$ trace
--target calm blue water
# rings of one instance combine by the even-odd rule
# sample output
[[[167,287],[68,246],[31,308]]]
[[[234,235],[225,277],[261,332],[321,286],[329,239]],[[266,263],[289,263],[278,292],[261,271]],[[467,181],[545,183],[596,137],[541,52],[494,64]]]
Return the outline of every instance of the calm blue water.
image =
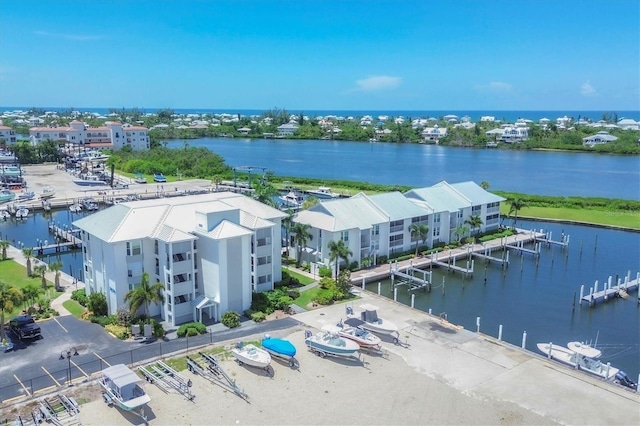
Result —
[[[535,111],[512,111],[488,110],[484,111],[472,110],[325,110],[307,109],[305,110],[286,110],[292,114],[303,114],[310,117],[333,115],[345,117],[359,117],[370,115],[375,118],[384,115],[391,117],[402,116],[406,118],[433,117],[437,118],[452,114],[460,117],[469,116],[472,120],[477,121],[484,116],[492,116],[504,122],[514,122],[521,117],[537,121],[545,117],[551,120],[566,116],[576,119],[583,118],[598,121],[606,114],[610,116],[617,114],[618,119],[629,118],[640,120],[640,111],[567,111],[557,110]],[[222,113],[237,114],[246,116],[261,115],[268,109],[193,108],[186,109],[173,109],[176,114],[188,114],[192,113],[203,114],[218,114]],[[87,108],[73,108],[82,112],[93,112],[101,114],[109,114],[111,107]],[[31,107],[0,107],[0,111],[29,110]],[[41,107],[47,111],[64,111],[70,109],[67,107]],[[166,108],[149,108],[139,107],[144,112],[153,113]],[[117,106],[116,111],[123,108]]]
[[[471,180],[477,182],[488,181],[491,189],[543,195],[566,196],[591,196],[640,200],[640,157],[542,151],[524,151],[489,149],[456,148],[433,145],[376,143],[339,141],[283,139],[204,138],[188,141],[189,145],[206,147],[223,157],[228,165],[265,167],[279,176],[292,176],[360,181],[392,185],[429,186],[443,180],[453,183]],[[183,141],[169,141],[167,147],[183,148]]]
[[[443,269],[433,269],[434,289],[430,292],[416,290],[415,307],[438,315],[445,312],[450,322],[462,325],[469,330],[476,330],[476,318],[481,317],[481,332],[497,337],[499,325],[503,324],[503,339],[520,347],[523,331],[527,332],[527,349],[537,352],[536,343],[550,342],[563,345],[572,340],[597,342],[603,353],[602,359],[627,372],[635,380],[640,370],[640,307],[637,300],[638,292],[633,292],[630,299],[614,299],[591,308],[586,305],[573,305],[574,297],[579,298],[580,286],[585,284],[585,295],[598,279],[600,290],[610,275],[616,283],[616,274],[622,278],[631,270],[632,280],[640,270],[640,239],[637,233],[610,230],[573,225],[523,221],[518,221],[518,226],[527,229],[544,229],[552,232],[553,239],[559,239],[562,232],[570,236],[569,249],[563,249],[557,246],[543,246],[538,263],[533,256],[510,253],[510,266],[504,270],[497,264],[487,264],[485,285],[485,262],[479,259],[475,259],[475,271],[473,277],[463,278],[461,274],[448,272]],[[411,302],[411,293],[402,285],[398,291],[398,300],[408,306]],[[393,298],[391,280],[382,281],[382,295]],[[368,290],[377,292],[377,282],[366,285]],[[494,252],[494,257],[501,257],[501,252]],[[443,277],[445,292],[443,296],[442,289]],[[467,260],[458,263],[463,267]]]

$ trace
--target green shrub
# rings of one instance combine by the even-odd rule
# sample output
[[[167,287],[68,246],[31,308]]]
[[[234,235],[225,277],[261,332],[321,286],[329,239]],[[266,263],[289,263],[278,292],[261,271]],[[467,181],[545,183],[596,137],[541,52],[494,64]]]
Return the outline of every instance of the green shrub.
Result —
[[[354,261],[349,264],[348,269],[351,271],[357,271],[359,269],[359,265],[358,261]]]
[[[94,314],[94,315],[91,316],[91,321],[92,323],[96,323],[106,328],[107,325],[112,325],[117,323],[117,321],[114,316],[98,316]]]
[[[223,314],[223,315],[221,319],[222,324],[230,328],[235,328],[240,326],[240,316],[237,312],[233,311],[228,311]]]
[[[80,289],[72,292],[71,299],[76,301],[81,305],[85,307],[87,307],[88,300],[85,289]]]
[[[156,337],[160,338],[164,337],[166,333],[161,323],[153,319],[151,319],[152,329],[153,327],[153,333]]]
[[[332,304],[334,299],[334,295],[332,291],[327,289],[320,289],[317,293],[314,299],[315,302],[322,305],[328,305]]]
[[[321,266],[319,270],[319,276],[322,278],[331,278],[333,274],[332,269],[329,267],[325,266]]]
[[[297,299],[300,295],[300,291],[296,289],[292,288],[286,288],[285,291],[286,291],[286,295],[292,299]]]
[[[87,308],[92,311],[96,315],[100,316],[101,315],[107,315],[108,311],[108,307],[106,297],[103,293],[97,292],[93,292],[95,293],[91,293],[88,299]]]
[[[250,315],[251,319],[256,322],[261,322],[265,320],[266,318],[266,314],[262,312],[255,312]]]
[[[177,330],[177,337],[194,336],[200,334],[206,334],[207,330],[205,325],[199,322],[193,322],[189,323],[183,324]]]
[[[252,295],[251,311],[261,311],[267,314],[273,312],[273,308],[270,307],[270,302],[269,298],[267,294],[269,292],[264,292],[258,293],[254,292]]]

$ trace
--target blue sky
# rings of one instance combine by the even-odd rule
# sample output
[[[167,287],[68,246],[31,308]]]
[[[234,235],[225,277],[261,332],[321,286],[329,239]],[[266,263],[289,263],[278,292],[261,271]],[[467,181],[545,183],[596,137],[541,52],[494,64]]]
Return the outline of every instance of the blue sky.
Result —
[[[125,0],[97,1],[1,0],[0,5],[0,106],[110,107],[240,109],[345,110],[640,110],[640,6],[638,0],[475,0],[359,1],[303,0],[205,1]]]

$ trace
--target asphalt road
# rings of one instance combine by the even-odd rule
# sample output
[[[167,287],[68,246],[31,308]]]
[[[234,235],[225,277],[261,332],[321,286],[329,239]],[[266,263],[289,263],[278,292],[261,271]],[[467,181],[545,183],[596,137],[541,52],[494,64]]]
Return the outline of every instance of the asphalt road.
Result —
[[[142,343],[121,341],[108,334],[101,326],[69,316],[62,316],[38,323],[42,330],[42,339],[22,342],[7,329],[7,336],[14,344],[13,350],[6,353],[0,353],[0,403],[24,396],[31,396],[36,392],[51,388],[67,385],[70,377],[72,383],[81,381],[109,366],[121,363],[128,365],[136,364],[149,359],[160,357],[179,351],[224,341],[240,339],[249,335],[268,333],[297,326],[301,323],[290,317],[256,324],[246,321],[241,327],[187,338],[180,338]]]

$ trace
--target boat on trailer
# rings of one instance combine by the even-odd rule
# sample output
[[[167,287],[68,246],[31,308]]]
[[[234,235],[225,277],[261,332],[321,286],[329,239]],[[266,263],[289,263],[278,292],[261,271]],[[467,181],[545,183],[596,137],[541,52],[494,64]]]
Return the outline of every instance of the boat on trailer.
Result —
[[[341,321],[335,326],[327,325],[322,328],[328,330],[333,330],[341,336],[354,341],[364,348],[381,349],[381,339],[373,333],[358,326],[354,327],[355,326],[346,325]]]
[[[144,418],[144,407],[150,402],[151,398],[140,385],[145,381],[124,364],[117,364],[102,370],[101,376],[99,380],[100,387],[102,388],[104,400],[109,404],[115,405],[119,408],[125,411],[134,413]]]
[[[243,344],[243,342],[239,342],[235,347],[231,349],[232,354],[240,365],[245,364],[258,368],[268,370],[271,360],[271,355],[267,351],[252,344]]]
[[[290,341],[283,339],[273,338],[267,333],[261,343],[264,350],[268,352],[272,356],[287,361],[290,367],[295,367],[298,363],[295,358],[296,352],[296,348]]]
[[[305,343],[311,351],[323,358],[329,355],[340,357],[352,357],[360,348],[359,344],[352,340],[344,338],[337,333],[325,330],[323,330],[314,335],[310,330],[305,330]]]
[[[371,304],[363,304],[359,307],[363,310],[360,314],[360,318],[349,318],[344,321],[344,323],[355,327],[359,327],[372,332],[377,335],[388,335],[393,337],[395,343],[397,343],[399,334],[397,325],[390,321],[384,319],[378,316],[377,311],[380,309],[376,306]],[[346,307],[347,316],[353,315],[353,309],[349,306]]]

